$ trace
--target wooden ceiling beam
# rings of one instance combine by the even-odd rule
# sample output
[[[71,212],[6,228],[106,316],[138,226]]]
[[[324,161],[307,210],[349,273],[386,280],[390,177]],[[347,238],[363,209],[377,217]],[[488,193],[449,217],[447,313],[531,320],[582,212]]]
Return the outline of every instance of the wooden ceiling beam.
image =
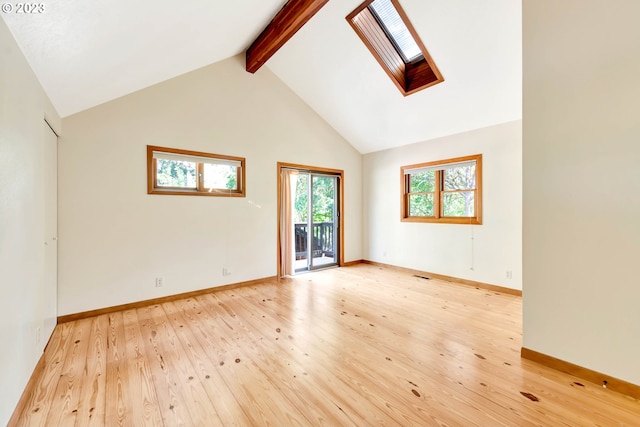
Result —
[[[251,45],[246,53],[246,71],[253,74],[274,54],[305,24],[330,0],[289,0],[285,5],[264,30]]]

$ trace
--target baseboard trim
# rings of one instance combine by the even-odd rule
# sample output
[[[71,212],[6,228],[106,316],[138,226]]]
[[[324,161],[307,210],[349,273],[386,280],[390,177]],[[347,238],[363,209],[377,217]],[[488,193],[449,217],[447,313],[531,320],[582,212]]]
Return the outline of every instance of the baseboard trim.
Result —
[[[210,293],[250,286],[270,281],[277,281],[276,275],[268,277],[209,288],[151,299],[93,310],[77,313],[60,316],[56,319],[59,324],[68,322],[120,311],[145,307],[151,305],[174,301],[187,298],[195,297]]]
[[[434,273],[402,267],[367,260],[363,260],[362,263],[391,269],[421,276],[425,276],[433,278],[457,283],[465,285],[512,295],[518,296],[522,297],[522,291],[520,290],[470,280]]]
[[[215,287],[146,300],[114,306],[60,316],[56,319],[58,324],[92,317],[124,310],[135,309],[150,305],[173,301],[186,298],[194,297],[213,292],[233,289],[246,286],[250,286],[267,281],[278,280],[276,276],[269,277]],[[412,274],[422,275],[475,287],[520,296],[522,296],[522,291],[465,279],[412,269],[362,259],[343,263],[342,267],[349,267],[364,263],[365,264],[387,268]]]
[[[521,350],[521,358],[526,359],[539,364],[574,376],[593,383],[599,386],[606,384],[606,389],[630,396],[635,399],[640,399],[640,386],[610,376],[584,367],[567,362],[557,358],[522,347]]]

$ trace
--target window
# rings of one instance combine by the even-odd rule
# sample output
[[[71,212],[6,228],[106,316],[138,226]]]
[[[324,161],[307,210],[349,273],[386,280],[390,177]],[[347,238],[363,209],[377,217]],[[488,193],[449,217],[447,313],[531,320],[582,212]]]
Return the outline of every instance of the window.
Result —
[[[226,196],[245,197],[245,158],[152,146],[147,146],[148,190],[148,194],[196,195],[203,196]]]
[[[454,223],[459,224],[482,224],[482,154],[470,156],[406,166],[401,167],[401,174],[403,193],[401,210],[401,221]]]
[[[378,22],[394,45],[406,64],[424,56],[409,30],[390,0],[375,0],[367,7],[372,11]]]
[[[444,81],[442,76],[401,6],[398,0],[366,0],[346,18],[352,27],[404,96],[412,94],[418,91]]]

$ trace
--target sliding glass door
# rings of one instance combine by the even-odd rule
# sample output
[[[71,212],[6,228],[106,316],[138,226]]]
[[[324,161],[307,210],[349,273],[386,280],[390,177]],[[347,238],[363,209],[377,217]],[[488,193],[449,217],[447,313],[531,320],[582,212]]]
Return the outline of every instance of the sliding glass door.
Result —
[[[338,176],[304,172],[299,172],[296,178],[294,204],[294,221],[293,225],[296,242],[295,247],[296,252],[295,273],[337,265],[338,261],[337,239],[338,233],[338,211],[337,207],[338,187]]]
[[[335,169],[315,168],[286,163],[278,163],[278,277],[334,266],[339,266],[342,261],[342,238],[343,234],[341,213],[342,205],[342,183],[344,171]]]

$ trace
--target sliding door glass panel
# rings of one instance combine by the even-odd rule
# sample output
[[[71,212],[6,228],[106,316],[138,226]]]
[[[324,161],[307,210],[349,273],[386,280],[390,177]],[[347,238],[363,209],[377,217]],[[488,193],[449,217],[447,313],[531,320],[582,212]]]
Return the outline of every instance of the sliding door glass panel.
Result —
[[[337,264],[336,236],[337,226],[337,213],[336,204],[337,196],[336,191],[337,185],[337,178],[334,176],[316,175],[311,175],[311,187],[312,201],[310,204],[310,224],[312,232],[309,242],[311,246],[310,251],[310,269],[319,268]]]
[[[294,196],[293,205],[293,221],[295,241],[295,272],[309,271],[309,249],[308,245],[309,223],[309,195],[310,175],[307,173],[299,173],[295,181],[295,187],[292,192]]]
[[[337,238],[338,234],[337,226],[338,222],[337,199],[338,178],[334,176],[300,172],[295,181],[293,217],[295,240],[295,272],[302,272],[337,265],[339,259],[337,250],[338,246]]]

